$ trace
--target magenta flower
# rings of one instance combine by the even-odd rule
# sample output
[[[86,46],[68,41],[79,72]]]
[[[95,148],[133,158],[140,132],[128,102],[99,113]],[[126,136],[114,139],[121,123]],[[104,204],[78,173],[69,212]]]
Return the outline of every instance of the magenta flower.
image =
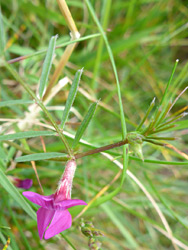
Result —
[[[11,177],[12,180],[14,185],[19,188],[28,189],[32,186],[33,182],[31,179],[26,179],[22,180],[18,178],[14,177]]]
[[[75,160],[70,160],[67,164],[63,175],[61,179],[56,193],[49,196],[45,196],[29,191],[23,192],[23,195],[32,202],[40,206],[39,210],[37,212],[37,220],[39,236],[42,241],[43,235],[45,239],[48,239],[71,227],[72,221],[71,215],[68,210],[68,208],[79,205],[88,205],[84,201],[76,199],[71,199],[71,194],[72,182],[74,174],[76,168],[76,164]]]

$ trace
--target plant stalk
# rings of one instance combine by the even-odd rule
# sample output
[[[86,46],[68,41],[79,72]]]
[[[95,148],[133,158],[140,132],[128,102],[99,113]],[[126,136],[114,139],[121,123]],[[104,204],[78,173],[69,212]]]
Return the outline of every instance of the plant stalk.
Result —
[[[111,144],[104,146],[94,149],[81,153],[76,154],[74,155],[75,159],[78,159],[86,156],[91,155],[102,152],[108,150],[118,147],[122,146],[126,144],[128,144],[128,139],[127,139],[120,141],[116,143]]]

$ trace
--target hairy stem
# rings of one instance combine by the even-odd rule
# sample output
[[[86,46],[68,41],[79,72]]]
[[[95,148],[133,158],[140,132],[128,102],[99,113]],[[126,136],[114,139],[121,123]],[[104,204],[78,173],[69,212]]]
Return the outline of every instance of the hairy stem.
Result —
[[[128,144],[128,140],[126,139],[121,141],[120,141],[116,143],[111,144],[104,146],[94,149],[81,153],[76,154],[74,155],[75,159],[78,159],[86,156],[91,155],[102,152],[108,150],[118,147],[122,146],[126,144]]]

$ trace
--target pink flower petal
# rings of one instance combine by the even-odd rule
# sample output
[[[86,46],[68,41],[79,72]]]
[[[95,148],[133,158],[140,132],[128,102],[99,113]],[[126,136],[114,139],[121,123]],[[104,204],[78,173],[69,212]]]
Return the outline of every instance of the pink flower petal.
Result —
[[[63,209],[67,209],[74,206],[81,205],[87,205],[87,203],[82,200],[76,199],[72,199],[68,200],[64,200],[60,202],[56,203],[54,203],[54,209],[58,209],[56,210]]]
[[[67,211],[69,210],[58,210],[60,211],[55,211],[55,213],[51,223],[49,227],[46,231],[44,237],[44,239],[48,239],[71,227],[72,223],[72,221],[71,214]]]
[[[42,207],[37,211],[37,223],[39,236],[42,241],[43,235],[46,229],[53,217],[55,212],[54,210],[50,210]]]
[[[41,195],[30,191],[27,191],[22,193],[27,199],[36,204],[42,207],[46,208],[53,209],[53,199],[54,195],[46,196]]]

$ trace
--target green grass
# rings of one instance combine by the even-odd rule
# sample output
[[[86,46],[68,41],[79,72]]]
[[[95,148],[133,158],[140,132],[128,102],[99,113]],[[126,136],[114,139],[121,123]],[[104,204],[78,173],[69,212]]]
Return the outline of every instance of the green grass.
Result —
[[[137,130],[142,135],[154,127],[169,121],[178,110],[186,111],[188,95],[186,91],[181,96],[170,111],[168,118],[164,117],[170,104],[186,88],[188,79],[187,44],[187,8],[185,1],[173,0],[110,1],[104,0],[66,1],[81,36],[74,41],[70,39],[68,26],[60,11],[56,1],[8,1],[2,0],[0,18],[0,180],[1,204],[0,223],[0,248],[3,249],[10,235],[10,244],[7,249],[48,249],[53,245],[53,249],[93,249],[88,246],[89,238],[80,231],[81,217],[86,221],[91,221],[96,229],[101,231],[105,236],[95,238],[102,243],[101,249],[141,249],[145,250],[188,249],[188,219],[187,178],[188,174],[187,137],[188,123],[186,117],[176,121],[176,126],[150,136],[156,144],[156,136],[166,138],[176,138],[176,140],[158,140],[157,142],[171,144],[176,150],[144,141],[143,148],[144,162],[129,151],[127,145],[109,150],[105,154],[101,153],[86,156],[77,160],[78,167],[75,175],[72,193],[72,198],[85,200],[89,205],[86,210],[79,206],[69,209],[73,218],[73,224],[71,228],[48,240],[39,240],[35,212],[38,208],[22,196],[22,191],[12,184],[10,175],[24,179],[29,178],[33,180],[31,191],[41,193],[35,170],[32,168],[31,161],[35,161],[38,176],[46,196],[54,193],[65,166],[65,160],[76,154],[117,142],[127,138],[127,133]],[[60,89],[61,82],[55,84],[52,98],[42,100],[46,88],[66,47],[78,43],[59,78],[69,78]],[[75,73],[84,67],[81,78]],[[114,179],[120,169],[124,170]],[[155,96],[155,103],[150,104]],[[59,38],[54,37],[57,33]]]

